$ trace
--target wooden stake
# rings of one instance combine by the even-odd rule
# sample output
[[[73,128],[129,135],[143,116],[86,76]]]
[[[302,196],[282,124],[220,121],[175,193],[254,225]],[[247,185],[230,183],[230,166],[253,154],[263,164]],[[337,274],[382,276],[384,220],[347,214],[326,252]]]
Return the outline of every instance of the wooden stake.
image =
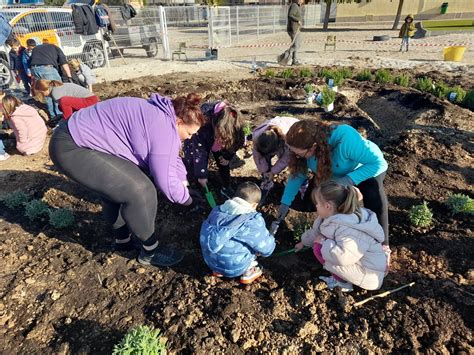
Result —
[[[386,291],[377,295],[372,296],[361,301],[354,303],[354,306],[359,306],[364,304],[367,302],[376,298],[383,298],[391,294],[401,290],[408,287],[412,287],[415,283],[416,282],[411,282],[411,283],[404,285],[398,288],[394,289],[390,291]]]

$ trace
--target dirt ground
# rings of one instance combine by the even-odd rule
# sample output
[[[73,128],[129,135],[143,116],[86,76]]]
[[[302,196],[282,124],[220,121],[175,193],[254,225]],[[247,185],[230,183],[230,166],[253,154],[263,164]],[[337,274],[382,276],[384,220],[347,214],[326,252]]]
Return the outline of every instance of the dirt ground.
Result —
[[[199,250],[199,228],[206,214],[189,216],[160,198],[157,226],[162,241],[180,247],[186,254],[184,261],[172,268],[143,267],[134,260],[135,253],[113,253],[111,232],[102,220],[99,198],[56,172],[48,156],[46,147],[37,155],[30,157],[15,156],[2,163],[0,196],[19,189],[53,206],[73,209],[76,219],[75,227],[64,231],[53,230],[45,221],[30,223],[21,213],[1,207],[0,252],[2,263],[0,274],[0,352],[5,354],[88,353],[108,353],[130,327],[144,324],[160,328],[168,339],[169,351],[183,353],[309,353],[322,352],[473,353],[474,260],[473,217],[452,216],[442,202],[450,192],[473,195],[473,112],[413,89],[347,81],[338,95],[334,115],[325,114],[317,107],[304,104],[303,86],[309,79],[246,78],[242,80],[218,78],[208,73],[183,73],[159,77],[149,77],[98,85],[96,90],[102,99],[128,95],[144,97],[155,91],[171,96],[196,91],[205,99],[224,98],[236,103],[253,124],[282,114],[350,123],[381,146],[390,165],[385,183],[390,206],[392,266],[381,290],[389,290],[414,281],[416,286],[354,308],[353,303],[381,291],[369,292],[357,288],[350,294],[327,290],[317,277],[326,273],[310,253],[262,259],[264,274],[260,281],[248,286],[241,286],[237,280],[222,280],[211,277]],[[434,225],[419,231],[408,224],[407,209],[426,200],[434,213]],[[258,175],[248,149],[239,153],[247,164],[232,171],[234,185],[246,180],[257,181]],[[279,251],[294,245],[291,219],[302,214],[292,210],[277,236]],[[274,218],[283,186],[277,183],[262,211],[269,222]],[[446,81],[472,87],[472,78],[446,73],[430,73]],[[217,174],[212,173],[210,181],[217,181]],[[211,182],[214,192],[220,186]]]

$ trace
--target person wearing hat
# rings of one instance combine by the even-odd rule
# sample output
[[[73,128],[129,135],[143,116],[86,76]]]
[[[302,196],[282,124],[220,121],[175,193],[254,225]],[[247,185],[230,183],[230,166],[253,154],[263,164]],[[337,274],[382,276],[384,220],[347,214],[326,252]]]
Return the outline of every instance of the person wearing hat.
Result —
[[[414,23],[414,19],[413,15],[408,15],[405,19],[405,21],[400,30],[399,34],[399,38],[402,38],[402,40],[400,48],[400,52],[404,51],[403,50],[403,46],[406,45],[406,50],[408,53],[410,39],[414,36],[416,29]]]

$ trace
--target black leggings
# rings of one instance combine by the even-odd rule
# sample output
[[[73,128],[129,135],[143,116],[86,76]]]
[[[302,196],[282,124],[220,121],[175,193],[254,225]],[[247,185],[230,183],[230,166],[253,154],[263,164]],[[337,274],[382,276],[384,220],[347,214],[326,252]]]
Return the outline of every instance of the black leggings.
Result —
[[[127,225],[130,232],[144,242],[154,235],[155,227],[155,219],[157,211],[157,192],[153,183],[139,167],[130,161],[108,154],[90,149],[79,147],[72,138],[67,126],[67,122],[63,122],[55,131],[50,142],[49,149],[50,157],[58,169],[70,178],[101,196],[103,200],[103,210],[105,218],[115,230]]]
[[[226,165],[222,165],[219,158],[224,156],[223,155],[222,153],[218,151],[219,152],[212,152],[217,165],[220,177],[222,182],[222,186],[227,188],[230,184],[230,162]]]
[[[378,220],[384,231],[385,236],[385,240],[383,244],[388,245],[389,243],[389,233],[388,210],[388,202],[384,188],[384,179],[386,174],[385,172],[375,177],[370,178],[355,186],[362,192],[364,206],[376,213]],[[309,188],[305,194],[303,200],[303,211],[311,212],[315,212],[315,206],[311,199],[311,192]],[[310,182],[310,186],[312,186],[312,182]]]

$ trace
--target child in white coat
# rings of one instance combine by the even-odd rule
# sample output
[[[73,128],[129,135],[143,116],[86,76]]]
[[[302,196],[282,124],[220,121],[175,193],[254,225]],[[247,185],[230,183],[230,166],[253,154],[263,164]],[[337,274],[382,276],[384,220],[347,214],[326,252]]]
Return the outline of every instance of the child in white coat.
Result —
[[[384,232],[378,221],[375,213],[360,206],[357,190],[351,186],[346,186],[330,181],[321,184],[318,189],[314,189],[312,197],[317,209],[318,217],[314,223],[312,228],[304,233],[301,241],[294,246],[298,250],[305,246],[312,247],[316,258],[331,273],[330,277],[319,277],[326,282],[329,289],[340,287],[343,292],[349,292],[353,289],[352,284],[368,290],[375,290],[380,288],[387,270],[387,257],[381,245],[384,240]]]

